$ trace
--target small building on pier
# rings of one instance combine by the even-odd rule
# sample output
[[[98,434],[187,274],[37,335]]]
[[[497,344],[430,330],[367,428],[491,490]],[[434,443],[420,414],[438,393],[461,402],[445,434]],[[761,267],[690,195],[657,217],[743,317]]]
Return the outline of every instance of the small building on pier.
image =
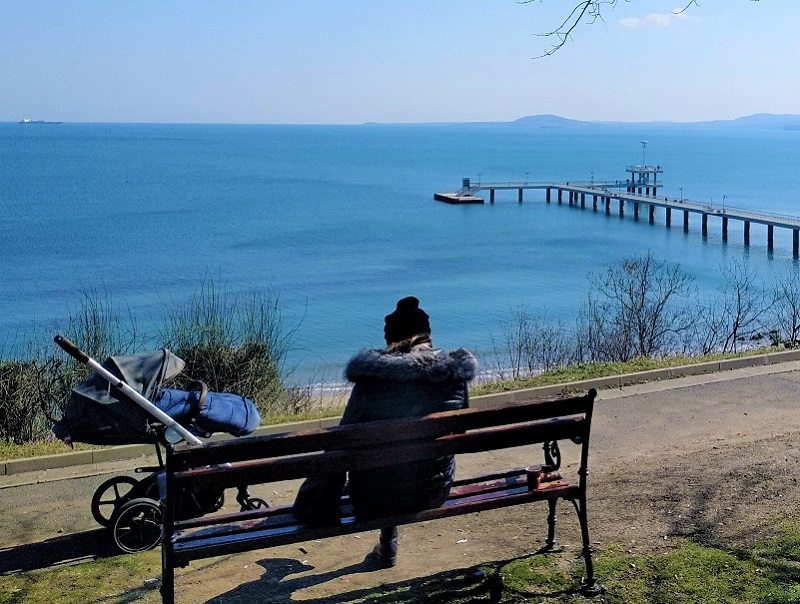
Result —
[[[659,187],[664,186],[658,180],[658,174],[664,173],[660,165],[655,166],[637,165],[635,166],[626,166],[626,172],[632,174],[626,181],[627,187],[626,189],[628,193],[634,193],[656,196],[658,195],[657,191]]]

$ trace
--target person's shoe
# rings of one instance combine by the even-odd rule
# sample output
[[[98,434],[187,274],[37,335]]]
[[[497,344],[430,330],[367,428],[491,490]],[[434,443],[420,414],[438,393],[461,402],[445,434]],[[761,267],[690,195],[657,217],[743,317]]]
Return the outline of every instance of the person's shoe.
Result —
[[[397,555],[396,542],[394,547],[385,547],[379,542],[370,553],[366,556],[365,561],[368,565],[383,569],[395,567],[397,560]]]

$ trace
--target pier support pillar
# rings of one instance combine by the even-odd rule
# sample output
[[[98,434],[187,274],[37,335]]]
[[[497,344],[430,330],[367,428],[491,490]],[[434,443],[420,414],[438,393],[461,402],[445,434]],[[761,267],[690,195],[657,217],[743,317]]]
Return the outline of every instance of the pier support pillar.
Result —
[[[558,189],[558,197],[557,195],[558,204],[561,205],[562,203],[563,189]]]
[[[593,196],[593,210],[597,210],[597,196],[595,193]]]
[[[580,196],[580,206],[581,208],[585,208],[585,193],[581,193]]]
[[[495,189],[490,189],[490,203],[494,203],[495,201]]]
[[[800,253],[800,230],[796,229],[793,229],[793,256],[797,258]]]
[[[688,231],[689,227],[689,211],[684,209],[683,214],[684,212],[683,221],[683,226],[685,231]]]
[[[610,197],[605,197],[605,209],[606,213],[610,213]]]
[[[772,225],[767,225],[767,246],[768,250],[772,250],[773,249],[774,233],[774,226]]]
[[[546,189],[546,202],[549,203],[551,202],[551,188],[549,187],[547,188]]]
[[[518,202],[521,203],[522,203],[523,199],[523,190],[521,187],[518,191]]]
[[[639,204],[638,202],[634,202],[633,204],[634,218],[638,220],[639,214]]]
[[[744,225],[744,243],[745,245],[749,245],[750,241],[750,222],[745,220]]]
[[[652,224],[654,223],[654,216],[655,206],[651,204],[650,206],[649,204],[649,223]]]
[[[723,216],[722,221],[722,237],[723,241],[727,241],[728,235],[728,218]]]
[[[706,213],[702,213],[702,217],[701,221],[702,225],[702,234],[704,237],[707,236],[707,222],[708,216]]]
[[[619,201],[619,215],[622,216],[624,215],[624,201],[625,200],[621,199]]]
[[[666,209],[665,207],[665,222],[667,227],[671,227],[671,208],[667,207]]]

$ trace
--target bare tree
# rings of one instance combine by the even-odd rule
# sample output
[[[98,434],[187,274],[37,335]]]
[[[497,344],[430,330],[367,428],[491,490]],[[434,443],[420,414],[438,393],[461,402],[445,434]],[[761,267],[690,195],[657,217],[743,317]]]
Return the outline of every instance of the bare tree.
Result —
[[[713,299],[706,302],[697,301],[696,306],[696,314],[691,333],[685,342],[685,348],[691,353],[705,355],[720,351],[725,338],[722,334],[726,333],[727,326],[725,317],[717,300]]]
[[[734,260],[721,269],[725,282],[720,291],[720,295],[698,311],[698,335],[701,352],[705,354],[716,351],[727,352],[737,352],[744,344],[758,339],[765,327],[764,322],[771,307],[767,293],[754,270]]]
[[[502,333],[502,340],[498,344],[492,335],[493,356],[496,364],[495,370],[499,379],[518,378],[523,374],[525,366],[525,351],[530,330],[530,320],[523,304],[513,310],[511,319],[500,321],[500,325]]]
[[[680,347],[681,334],[689,329],[693,319],[680,299],[688,299],[693,290],[693,279],[677,265],[670,266],[664,261],[657,261],[650,252],[642,257],[632,257],[621,260],[619,264],[608,268],[605,273],[590,281],[590,293],[582,311],[580,332],[581,345],[592,360],[613,361],[626,361],[639,356],[657,356],[672,352]]]
[[[772,325],[778,330],[777,339],[783,342],[788,347],[793,348],[800,345],[800,273],[796,266],[790,266],[786,272],[776,280],[773,292],[773,303],[771,315]]]

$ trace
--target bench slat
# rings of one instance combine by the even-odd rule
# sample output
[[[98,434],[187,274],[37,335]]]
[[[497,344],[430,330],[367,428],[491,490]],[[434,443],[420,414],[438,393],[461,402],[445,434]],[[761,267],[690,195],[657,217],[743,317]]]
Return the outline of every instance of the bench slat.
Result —
[[[193,537],[178,535],[173,542],[175,565],[181,566],[193,560],[313,540],[371,530],[389,525],[397,526],[462,514],[489,510],[539,500],[574,497],[580,489],[571,484],[537,491],[529,491],[525,488],[515,488],[508,491],[491,493],[483,497],[476,495],[471,499],[453,503],[447,502],[441,507],[412,514],[370,521],[358,522],[352,517],[344,518],[340,526],[312,528],[305,525],[291,524],[260,529],[250,527],[245,531],[233,534],[215,534],[207,536]]]
[[[593,390],[586,395],[510,404],[497,407],[472,408],[464,410],[433,413],[423,417],[356,424],[337,427],[205,443],[198,445],[182,445],[176,448],[173,455],[174,468],[178,470],[207,465],[213,465],[332,449],[362,448],[377,444],[385,445],[392,442],[418,438],[431,438],[439,435],[550,418],[584,414],[591,409],[595,394]]]
[[[291,509],[291,506],[279,506],[271,508],[262,508],[254,510],[231,512],[175,521],[174,526],[176,531],[255,520],[276,516]],[[506,481],[513,480],[525,473],[525,468],[517,468],[508,470],[469,477],[462,477],[455,480],[450,491],[450,497],[453,498],[476,483],[488,483],[492,481]],[[343,494],[340,505],[341,516],[347,516],[353,513],[348,494]]]
[[[190,487],[196,490],[207,490],[257,484],[348,471],[369,469],[464,453],[472,453],[585,436],[589,424],[584,417],[569,417],[498,428],[476,430],[461,434],[449,434],[430,441],[405,441],[355,449],[316,452],[289,457],[246,462],[231,466],[197,468],[175,473],[174,478],[176,486]]]

